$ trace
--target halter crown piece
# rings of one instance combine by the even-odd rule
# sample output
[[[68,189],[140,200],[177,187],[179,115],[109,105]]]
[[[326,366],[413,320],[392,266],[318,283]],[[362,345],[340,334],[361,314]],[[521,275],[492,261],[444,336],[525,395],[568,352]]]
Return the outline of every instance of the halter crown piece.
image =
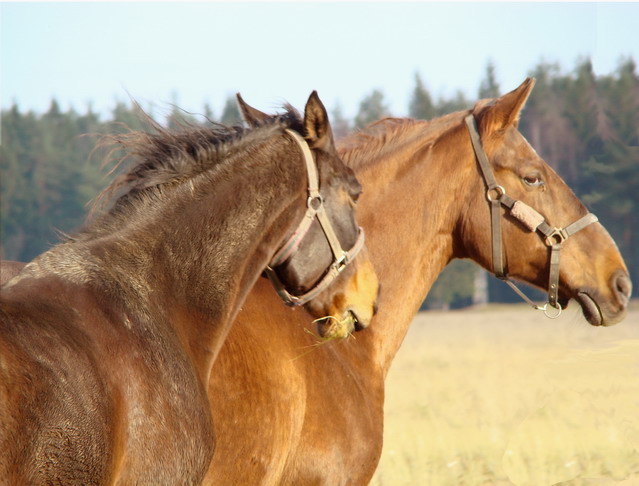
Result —
[[[568,238],[598,220],[594,214],[589,213],[564,228],[552,227],[545,222],[545,218],[535,210],[521,201],[515,200],[507,195],[505,189],[496,182],[492,169],[482,145],[474,117],[471,113],[465,119],[471,141],[486,187],[486,197],[490,205],[492,242],[492,253],[493,271],[496,277],[506,282],[520,297],[534,308],[543,311],[548,318],[557,318],[561,313],[562,309],[558,301],[560,252],[562,243]],[[548,301],[543,305],[538,305],[531,301],[509,278],[504,269],[502,242],[501,219],[501,205],[510,211],[510,215],[518,220],[531,231],[537,231],[550,251],[549,267]],[[548,312],[548,305],[556,309],[556,313],[552,314]]]
[[[269,264],[265,269],[265,273],[271,281],[276,291],[286,304],[290,306],[300,306],[310,301],[329,286],[348,264],[350,264],[363,247],[365,237],[363,229],[359,227],[358,237],[352,248],[347,251],[343,250],[327,215],[325,211],[323,199],[319,191],[319,180],[316,166],[310,149],[306,141],[295,131],[286,128],[285,132],[299,145],[303,154],[308,178],[308,187],[307,210],[296,230],[283,246],[276,252]],[[313,288],[301,295],[293,295],[287,291],[274,269],[288,260],[296,253],[301,242],[316,218],[330,246],[333,256],[333,261],[322,278]]]

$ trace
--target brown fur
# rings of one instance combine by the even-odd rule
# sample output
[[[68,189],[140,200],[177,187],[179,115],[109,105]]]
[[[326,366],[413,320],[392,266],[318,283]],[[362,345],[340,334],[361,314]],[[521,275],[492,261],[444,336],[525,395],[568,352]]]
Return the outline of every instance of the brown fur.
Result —
[[[382,450],[384,378],[412,320],[428,290],[444,266],[453,258],[470,258],[490,268],[489,212],[484,196],[484,187],[463,121],[468,112],[460,112],[429,122],[409,120],[385,120],[343,142],[341,154],[355,170],[364,188],[357,213],[367,233],[368,247],[382,286],[378,313],[371,327],[350,340],[312,347],[314,339],[299,329],[304,316],[277,306],[277,298],[265,282],[258,282],[244,304],[213,368],[209,388],[211,396],[224,397],[211,404],[219,443],[204,484],[299,485],[365,485],[370,481]],[[492,118],[514,120],[529,90],[529,82],[514,93],[476,108],[488,154],[496,168],[496,176],[513,197],[518,197],[546,215],[552,224],[563,225],[586,213],[583,206],[555,173],[531,149],[513,124],[493,132],[481,122]],[[627,274],[621,255],[603,227],[595,223],[572,238],[562,251],[561,286],[564,300],[585,289],[595,296],[609,324],[624,317],[625,301],[612,289],[615,274]],[[547,278],[547,250],[538,237],[510,219],[504,223],[505,246],[510,273],[531,283],[544,286]],[[545,191],[524,186],[520,176],[536,169],[546,178]],[[270,346],[254,346],[268,339]]]
[[[215,441],[206,386],[212,364],[245,297],[276,250],[293,231],[304,213],[307,194],[306,175],[299,148],[283,130],[287,125],[282,119],[238,137],[234,131],[196,131],[174,134],[158,129],[155,135],[133,134],[120,140],[139,160],[111,188],[119,196],[112,208],[77,235],[36,258],[2,287],[0,302],[0,484],[199,484],[209,464]],[[303,130],[315,154],[321,181],[320,186],[340,240],[354,241],[357,233],[349,195],[357,183],[335,154],[324,108],[314,92],[307,106]],[[355,303],[372,316],[378,285],[364,256],[313,302],[315,310],[340,315],[350,310],[352,288],[362,283],[369,299],[356,295]],[[309,235],[300,245],[315,247],[319,262],[330,253],[324,239]],[[312,268],[297,268],[298,274],[317,275],[324,269],[314,261]],[[298,266],[293,257],[287,265]]]
[[[16,261],[3,260],[0,266],[0,286],[6,282],[11,279],[19,273],[25,265],[25,263]]]
[[[258,281],[243,306],[214,365],[209,385],[218,444],[204,484],[216,485],[243,484],[260,485],[368,485],[381,454],[383,426],[384,379],[412,319],[439,272],[452,258],[471,258],[490,269],[489,211],[484,196],[484,187],[463,122],[468,112],[457,112],[429,122],[397,119],[379,122],[343,142],[341,152],[364,186],[357,213],[366,231],[368,246],[383,288],[373,325],[354,339],[317,345],[316,340],[298,327],[307,319],[303,311],[284,308],[266,281]],[[573,221],[586,210],[554,172],[530,148],[513,126],[493,134],[480,122],[480,129],[499,182],[512,194],[543,213],[553,225],[562,225]],[[602,226],[596,223],[575,236],[562,251],[561,286],[564,300],[585,288],[595,295],[609,322],[622,319],[626,305],[611,287],[614,275],[625,272],[625,265],[615,245]],[[509,219],[503,226],[509,271],[524,280],[544,286],[547,276],[547,254],[538,237]],[[479,103],[474,112],[482,122],[484,108],[514,114],[512,100],[505,98]],[[548,179],[544,190],[526,187],[519,177],[528,169],[538,170]],[[516,103],[529,92],[529,82],[515,91]]]

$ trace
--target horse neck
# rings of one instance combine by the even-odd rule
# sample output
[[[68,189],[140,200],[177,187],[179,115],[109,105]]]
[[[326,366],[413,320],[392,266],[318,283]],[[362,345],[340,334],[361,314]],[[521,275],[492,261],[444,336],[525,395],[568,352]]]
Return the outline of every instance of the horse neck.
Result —
[[[293,232],[305,209],[306,177],[304,166],[297,157],[290,156],[296,149],[287,137],[280,142],[256,148],[251,152],[250,161],[240,155],[230,157],[214,176],[204,173],[171,189],[172,196],[141,210],[148,219],[143,225],[133,224],[118,233],[92,243],[91,254],[99,255],[102,290],[119,296],[128,313],[136,313],[139,320],[158,322],[173,329],[196,364],[203,380],[208,379],[207,375],[240,306],[269,259],[284,239]]]
[[[457,130],[446,130],[438,136],[430,135],[432,129],[427,122],[418,122],[401,138],[385,143],[378,156],[360,166],[351,158],[356,174],[365,189],[358,205],[358,219],[367,232],[367,243],[374,266],[382,284],[379,311],[373,323],[358,341],[358,345],[369,345],[371,357],[386,373],[405,336],[411,322],[432,285],[441,271],[457,253],[457,229],[460,217],[468,202],[461,196],[467,193],[475,175],[469,160],[470,153],[462,153],[464,144],[459,141]],[[370,154],[362,152],[360,157],[365,158]]]

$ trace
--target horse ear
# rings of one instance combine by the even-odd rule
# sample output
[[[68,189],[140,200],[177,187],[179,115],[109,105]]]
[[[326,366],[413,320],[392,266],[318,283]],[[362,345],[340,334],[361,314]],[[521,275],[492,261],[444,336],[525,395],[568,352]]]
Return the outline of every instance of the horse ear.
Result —
[[[245,102],[241,96],[240,93],[236,93],[236,98],[244,120],[249,126],[254,128],[264,123],[270,116],[260,111],[252,107]]]
[[[305,107],[304,118],[304,127],[306,132],[305,137],[307,141],[312,148],[319,148],[328,151],[335,151],[332,131],[326,110],[319,97],[316,91],[313,91],[310,96]]]
[[[528,77],[518,88],[494,100],[485,106],[485,108],[479,116],[480,120],[480,124],[483,133],[490,133],[502,131],[512,125],[517,127],[521,110],[522,110],[534,86],[535,82],[534,78]]]

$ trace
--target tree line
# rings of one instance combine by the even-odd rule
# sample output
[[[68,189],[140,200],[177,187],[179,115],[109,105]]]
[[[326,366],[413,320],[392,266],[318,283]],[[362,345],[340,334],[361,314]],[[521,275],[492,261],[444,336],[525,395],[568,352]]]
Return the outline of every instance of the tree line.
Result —
[[[585,59],[578,62],[572,71],[564,73],[557,64],[540,63],[529,74],[538,79],[521,120],[520,129],[539,154],[553,167],[607,228],[620,247],[635,283],[639,281],[639,95],[639,78],[634,60],[622,59],[614,72],[607,75],[595,75],[591,62]],[[132,129],[147,129],[146,114],[134,103],[116,103],[107,121],[88,108],[84,114],[71,109],[63,112],[54,99],[46,113],[23,112],[15,104],[1,113],[2,142],[0,149],[0,225],[1,237],[0,256],[4,259],[28,261],[58,241],[57,232],[72,232],[81,225],[87,212],[87,205],[107,183],[108,177],[99,162],[101,154],[94,152],[98,136]],[[459,306],[483,300],[482,293],[486,293],[490,301],[515,301],[507,287],[491,278],[487,285],[474,265],[458,260],[446,268],[429,294],[426,305],[432,307]],[[452,96],[434,99],[422,77],[416,73],[407,113],[412,118],[429,119],[455,111],[472,107],[476,99],[467,99],[460,90]],[[345,117],[337,105],[331,113],[331,122],[338,138],[382,117],[391,115],[382,90],[376,88],[362,99],[356,116],[351,120]],[[227,124],[240,123],[240,117],[233,97],[228,97],[220,116],[216,117],[209,106],[204,106],[202,117],[188,114],[174,107],[161,123],[171,127],[178,127],[185,122],[199,124],[215,121]],[[496,97],[515,86],[501,88],[496,80],[496,66],[489,61],[476,98]]]

